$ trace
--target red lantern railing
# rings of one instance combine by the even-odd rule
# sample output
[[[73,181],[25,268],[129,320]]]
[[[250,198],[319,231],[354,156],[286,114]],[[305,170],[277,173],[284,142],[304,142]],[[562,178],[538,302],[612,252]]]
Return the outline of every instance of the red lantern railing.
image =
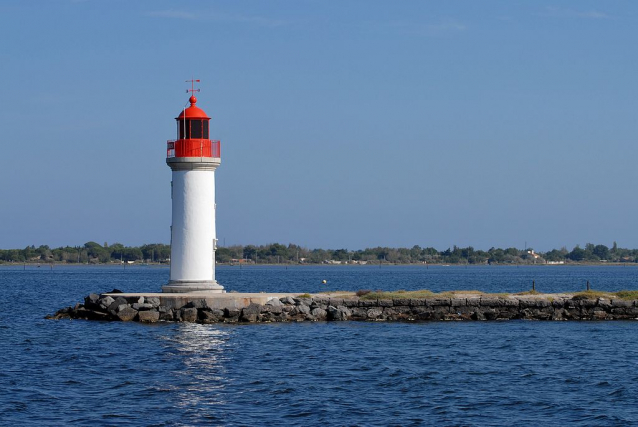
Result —
[[[221,145],[219,140],[193,139],[182,139],[180,140],[171,140],[167,141],[167,158],[182,157],[204,157],[221,158]]]

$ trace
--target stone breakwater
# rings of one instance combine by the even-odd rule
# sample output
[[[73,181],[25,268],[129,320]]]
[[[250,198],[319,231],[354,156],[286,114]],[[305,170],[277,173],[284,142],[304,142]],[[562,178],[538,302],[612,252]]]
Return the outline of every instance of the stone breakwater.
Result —
[[[567,296],[555,297],[546,295],[533,297],[517,296],[498,297],[480,296],[468,298],[380,299],[365,299],[354,296],[346,298],[315,296],[308,298],[288,296],[271,298],[263,304],[248,302],[242,307],[235,303],[221,307],[207,298],[181,299],[177,300],[159,297],[130,296],[126,293],[121,296],[112,293],[107,295],[91,294],[84,299],[84,303],[62,309],[46,318],[57,319],[64,318],[115,321],[137,321],[147,323],[162,322],[233,323],[314,321],[461,321],[526,319],[531,320],[638,320],[638,300],[607,299],[603,298],[590,299]],[[242,301],[241,293],[233,301]]]

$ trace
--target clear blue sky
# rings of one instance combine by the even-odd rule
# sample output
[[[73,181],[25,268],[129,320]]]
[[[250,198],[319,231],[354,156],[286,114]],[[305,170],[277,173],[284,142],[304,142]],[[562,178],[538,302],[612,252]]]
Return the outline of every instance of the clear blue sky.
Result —
[[[218,236],[221,244],[297,243],[310,247],[357,249],[372,246],[427,246],[522,247],[525,243],[539,250],[590,242],[638,248],[636,184],[638,180],[638,2],[632,1],[266,1],[5,1],[0,2],[0,126],[4,131],[0,172],[0,248],[21,248],[31,244],[76,245],[90,240],[130,245],[170,241],[170,170],[165,164],[165,141],[175,136],[174,119],[187,100],[185,79],[202,79],[198,105],[212,116],[212,137],[222,140],[222,165],[217,172]]]

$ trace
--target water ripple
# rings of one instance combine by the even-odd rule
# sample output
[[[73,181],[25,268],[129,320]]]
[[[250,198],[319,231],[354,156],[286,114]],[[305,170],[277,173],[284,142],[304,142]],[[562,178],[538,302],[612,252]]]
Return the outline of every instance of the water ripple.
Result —
[[[0,425],[51,425],[180,426],[213,425],[227,426],[277,424],[308,426],[327,424],[372,426],[441,425],[630,425],[638,423],[638,346],[636,322],[504,322],[399,324],[395,323],[316,323],[259,325],[131,324],[76,321],[44,321],[42,317],[92,291],[109,290],[115,287],[131,290],[157,290],[166,279],[167,269],[118,270],[99,268],[60,269],[51,273],[0,268],[0,301],[5,310],[0,326],[0,388]],[[511,269],[404,269],[400,267],[393,269],[346,270],[332,269],[220,269],[219,276],[234,289],[250,291],[265,284],[278,287],[266,290],[319,290],[324,277],[342,289],[377,288],[451,288],[462,282],[475,289],[502,291],[520,285],[532,275],[548,287],[599,274],[598,280],[617,290],[636,282],[638,269],[567,270]],[[38,305],[33,306],[33,295],[39,295]]]

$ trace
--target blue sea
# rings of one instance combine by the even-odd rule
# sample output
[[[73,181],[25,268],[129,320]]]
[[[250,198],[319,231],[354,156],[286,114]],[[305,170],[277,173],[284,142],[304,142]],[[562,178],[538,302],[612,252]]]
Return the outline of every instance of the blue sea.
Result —
[[[116,289],[132,292],[157,291],[168,279],[167,267],[68,267],[4,266],[0,270],[0,425],[5,426],[246,426],[277,425],[306,426],[417,426],[421,425],[464,426],[558,425],[613,426],[638,425],[638,322],[547,322],[525,321],[485,322],[374,323],[353,322],[223,325],[119,323],[44,319],[45,315],[80,301],[85,294]],[[325,290],[383,289],[478,290],[490,292],[518,292],[530,289],[533,279],[538,290],[546,292],[581,291],[588,280],[594,290],[638,289],[638,267],[603,266],[599,267],[544,266],[532,267],[357,266],[223,267],[217,267],[217,280],[229,290],[241,292],[317,292]]]

